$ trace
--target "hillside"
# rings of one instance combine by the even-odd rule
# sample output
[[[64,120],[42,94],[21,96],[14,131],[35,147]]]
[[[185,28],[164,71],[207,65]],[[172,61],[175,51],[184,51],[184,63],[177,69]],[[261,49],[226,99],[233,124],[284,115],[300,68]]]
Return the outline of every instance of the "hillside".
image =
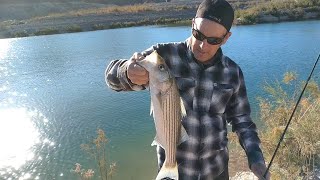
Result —
[[[140,1],[136,0],[131,1],[125,0],[85,0],[80,1],[54,0],[48,2],[48,0],[0,0],[0,38],[17,37],[39,35],[74,32],[98,30],[112,28],[158,24],[164,24],[182,22],[190,24],[190,20],[194,17],[197,7],[200,3],[200,0],[171,0],[170,2],[160,1],[151,2],[146,0],[133,4],[132,3]],[[228,0],[236,10],[236,19],[235,24],[251,24],[269,22],[275,22],[310,19],[320,19],[320,1],[316,0],[274,0],[265,2],[264,0]],[[116,1],[119,3],[129,4],[131,5],[117,5],[113,3]]]
[[[13,0],[0,0],[0,21],[13,20],[23,20],[32,18],[37,17],[46,16],[50,14],[59,13],[66,13],[72,11],[91,9],[98,8],[104,8],[112,6],[122,5],[134,5],[150,3],[156,3],[162,6],[166,6],[166,4],[175,5],[184,5],[188,6],[192,5],[196,6],[202,1],[196,0],[170,0],[170,3],[166,3],[165,4],[166,0],[74,0],[70,1],[66,0]],[[256,2],[256,0],[228,0],[232,3],[238,2],[247,7],[251,2]],[[265,0],[257,0],[262,2]]]

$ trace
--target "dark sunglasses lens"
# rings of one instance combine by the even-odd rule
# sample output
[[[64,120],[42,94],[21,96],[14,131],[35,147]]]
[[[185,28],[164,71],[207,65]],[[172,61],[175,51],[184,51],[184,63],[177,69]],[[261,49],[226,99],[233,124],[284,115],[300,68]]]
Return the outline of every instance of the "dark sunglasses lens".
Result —
[[[207,42],[212,45],[216,45],[221,43],[222,41],[222,39],[220,38],[207,38]]]
[[[206,38],[200,31],[193,29],[192,30],[192,34],[197,40],[202,41],[205,39],[207,39],[207,42],[212,45],[217,45],[222,43],[223,39],[224,38],[218,38],[208,37]]]
[[[202,33],[194,29],[192,31],[193,36],[198,40],[203,41],[204,39],[204,37]]]

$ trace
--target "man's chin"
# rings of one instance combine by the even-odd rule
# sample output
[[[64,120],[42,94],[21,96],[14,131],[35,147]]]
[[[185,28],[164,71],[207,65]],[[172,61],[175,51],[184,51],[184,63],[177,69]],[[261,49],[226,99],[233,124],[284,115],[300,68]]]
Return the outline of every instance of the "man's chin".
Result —
[[[195,58],[200,62],[204,62],[208,60],[209,59],[205,56],[200,55],[196,55]]]

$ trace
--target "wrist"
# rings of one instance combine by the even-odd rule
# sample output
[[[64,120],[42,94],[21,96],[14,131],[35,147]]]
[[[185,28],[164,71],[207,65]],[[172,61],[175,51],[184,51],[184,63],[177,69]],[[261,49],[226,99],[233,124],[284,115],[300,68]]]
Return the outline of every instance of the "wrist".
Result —
[[[251,152],[247,154],[248,158],[249,168],[251,169],[252,164],[261,164],[265,165],[264,157],[263,156],[262,152],[258,151],[254,151],[252,152]]]

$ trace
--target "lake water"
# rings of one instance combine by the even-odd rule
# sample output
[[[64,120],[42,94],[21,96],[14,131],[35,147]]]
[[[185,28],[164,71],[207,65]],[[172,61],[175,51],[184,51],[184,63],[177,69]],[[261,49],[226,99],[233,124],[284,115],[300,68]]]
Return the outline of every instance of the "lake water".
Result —
[[[185,40],[190,34],[190,27],[179,27],[149,26],[89,32],[9,39],[0,39],[0,140],[1,144],[0,153],[0,179],[77,179],[70,169],[74,168],[74,163],[80,163],[84,169],[93,168],[94,164],[87,154],[80,148],[81,144],[90,142],[96,135],[96,131],[99,127],[105,131],[110,141],[108,154],[117,164],[117,173],[114,179],[119,180],[150,180],[156,176],[156,162],[155,149],[150,146],[154,136],[154,128],[153,121],[149,115],[149,95],[147,91],[137,92],[125,92],[117,93],[107,88],[104,81],[104,71],[108,63],[113,59],[128,58],[136,51],[141,51],[156,43]],[[320,21],[304,21],[283,23],[233,27],[233,34],[223,49],[224,53],[230,57],[241,66],[245,76],[249,96],[254,112],[257,112],[256,97],[263,95],[262,87],[265,81],[271,81],[281,78],[286,71],[296,71],[301,79],[306,79],[320,51]],[[314,77],[319,82],[320,67],[317,67]]]

